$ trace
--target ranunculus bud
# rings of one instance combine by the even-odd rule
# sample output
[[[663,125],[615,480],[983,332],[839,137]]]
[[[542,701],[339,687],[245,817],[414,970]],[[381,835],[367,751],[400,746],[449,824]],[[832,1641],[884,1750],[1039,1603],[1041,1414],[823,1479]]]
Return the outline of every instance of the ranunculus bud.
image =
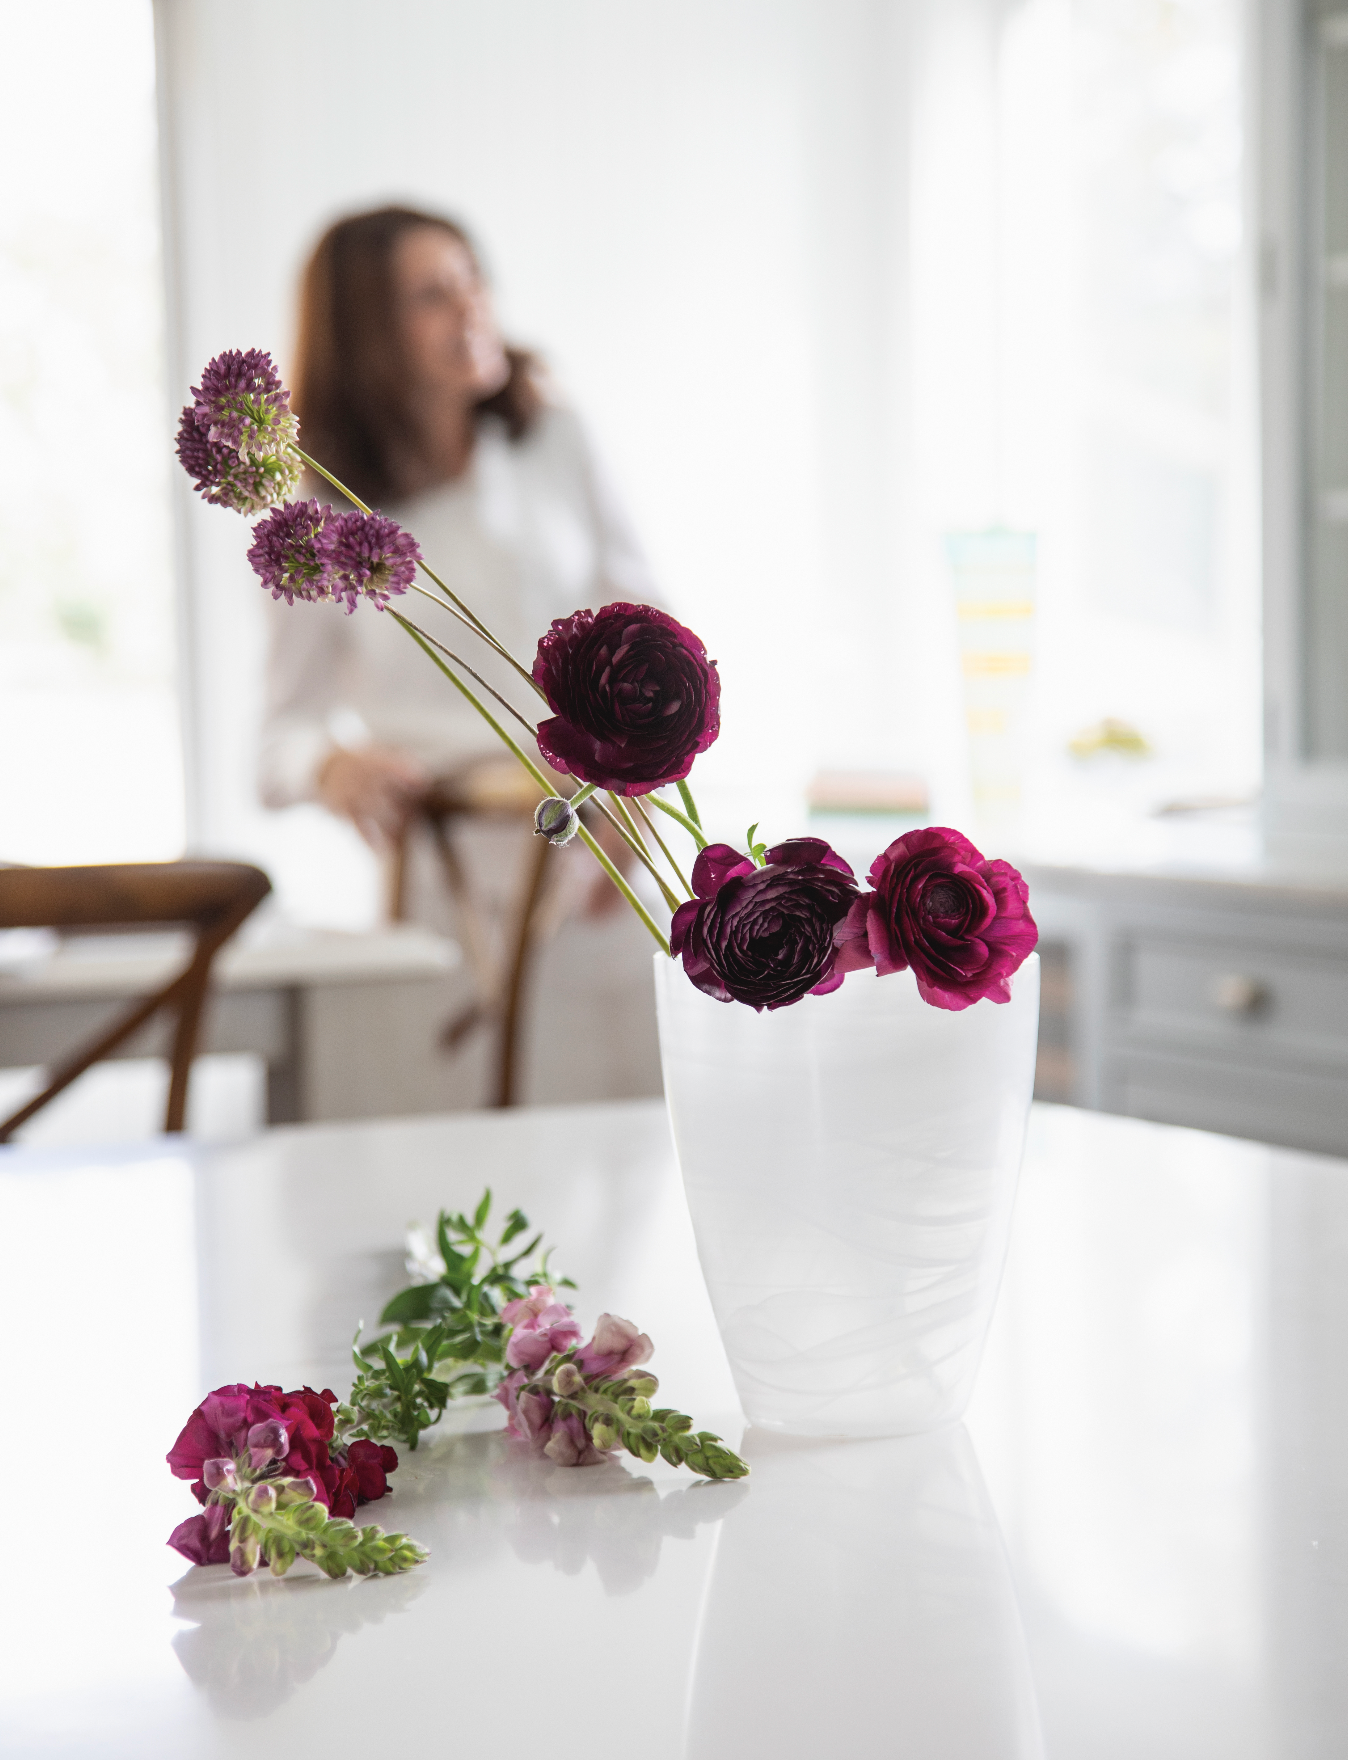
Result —
[[[944,828],[929,828],[908,833],[893,842],[873,863],[868,876],[874,891],[859,896],[836,932],[839,972],[872,966],[882,976],[913,968],[919,993],[930,1005],[962,1011],[984,997],[996,1003],[1010,1000],[1009,979],[1036,945],[1038,932],[1028,908],[1028,889],[1021,875],[1003,860],[987,861],[962,833]]]
[[[534,834],[545,837],[550,844],[561,847],[570,842],[578,832],[580,824],[579,815],[569,801],[560,796],[549,796],[539,803],[534,816]]]
[[[648,606],[616,602],[596,612],[582,610],[554,623],[540,642],[532,671],[555,715],[538,726],[538,749],[554,769],[625,796],[641,795],[687,776],[696,755],[710,747],[719,733],[719,676],[700,639],[664,612]]]
[[[858,894],[851,868],[820,838],[793,838],[767,851],[762,869],[724,843],[700,851],[691,878],[697,898],[680,906],[671,923],[671,950],[695,986],[714,998],[772,1010],[795,1002],[809,992],[825,993],[842,983],[842,973],[835,970],[834,932]]]

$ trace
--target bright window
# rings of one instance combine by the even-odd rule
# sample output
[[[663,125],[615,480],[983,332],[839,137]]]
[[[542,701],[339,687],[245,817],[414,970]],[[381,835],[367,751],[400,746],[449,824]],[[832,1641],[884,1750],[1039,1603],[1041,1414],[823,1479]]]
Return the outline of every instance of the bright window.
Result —
[[[149,0],[48,0],[41,6],[9,7],[4,18],[6,91],[0,110],[0,159],[10,170],[0,208],[0,478],[5,484],[0,549],[0,859],[40,863],[165,858],[179,854],[183,840],[182,766],[174,680],[174,625],[168,487],[170,425],[165,402],[152,13]]]

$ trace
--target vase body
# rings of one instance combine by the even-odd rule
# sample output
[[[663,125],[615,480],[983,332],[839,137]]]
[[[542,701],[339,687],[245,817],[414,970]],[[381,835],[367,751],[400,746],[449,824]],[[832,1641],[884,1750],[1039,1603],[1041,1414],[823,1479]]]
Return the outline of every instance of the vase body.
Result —
[[[922,1002],[912,974],[853,973],[839,990],[770,1013],[716,1001],[695,989],[675,962],[656,956],[657,1003],[666,1098],[704,1275],[745,1414],[756,1425],[802,1435],[881,1436],[933,1429],[960,1417],[971,1393],[1004,1261],[1031,1099],[1038,1023],[1039,961],[1031,954],[1011,980],[1012,1000],[951,1012]]]

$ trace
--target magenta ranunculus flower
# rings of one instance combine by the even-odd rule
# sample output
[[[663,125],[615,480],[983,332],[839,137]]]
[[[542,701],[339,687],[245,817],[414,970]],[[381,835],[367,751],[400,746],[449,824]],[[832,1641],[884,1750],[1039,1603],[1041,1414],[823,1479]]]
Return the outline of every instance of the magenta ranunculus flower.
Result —
[[[725,844],[714,844],[699,853],[691,879],[697,898],[680,906],[671,923],[670,948],[695,986],[718,1000],[772,1010],[795,1002],[808,993],[826,993],[843,981],[836,969],[835,929],[858,897],[853,871],[822,838],[794,838],[767,850],[763,868]]]
[[[950,1010],[963,1010],[984,997],[1000,1003],[1010,1000],[1009,979],[1036,945],[1039,933],[1028,908],[1028,889],[1021,875],[1005,861],[987,861],[965,836],[948,828],[929,828],[908,833],[891,843],[872,865],[868,877],[874,890],[858,898],[837,932],[840,973],[872,966],[881,976],[913,968],[919,993],[927,1003]]]
[[[344,600],[349,614],[363,596],[382,609],[391,596],[403,594],[412,583],[421,552],[414,538],[390,518],[377,513],[365,514],[355,510],[329,515],[318,544],[329,569],[328,590],[335,599]]]
[[[251,566],[274,599],[319,601],[333,597],[329,584],[333,565],[320,547],[320,539],[332,510],[312,500],[289,502],[277,508],[254,528],[254,540],[246,555]]]
[[[695,757],[713,744],[719,733],[720,678],[699,637],[665,613],[649,606],[615,602],[594,613],[584,609],[554,623],[539,643],[532,672],[555,714],[538,727],[539,750],[554,769],[622,795],[641,795],[687,776]]]

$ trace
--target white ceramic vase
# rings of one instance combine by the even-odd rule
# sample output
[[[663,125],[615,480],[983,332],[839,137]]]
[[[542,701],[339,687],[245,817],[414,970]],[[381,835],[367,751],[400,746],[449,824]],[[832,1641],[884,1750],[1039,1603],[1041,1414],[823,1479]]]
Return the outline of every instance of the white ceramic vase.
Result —
[[[801,1435],[878,1436],[929,1430],[959,1418],[969,1398],[1001,1276],[1031,1099],[1038,1023],[1039,961],[1031,954],[1011,980],[1012,999],[951,1012],[924,1004],[911,974],[852,973],[838,991],[771,1012],[716,1002],[693,987],[677,964],[656,956],[656,989],[665,1092],[702,1266],[745,1414],[753,1424]]]

